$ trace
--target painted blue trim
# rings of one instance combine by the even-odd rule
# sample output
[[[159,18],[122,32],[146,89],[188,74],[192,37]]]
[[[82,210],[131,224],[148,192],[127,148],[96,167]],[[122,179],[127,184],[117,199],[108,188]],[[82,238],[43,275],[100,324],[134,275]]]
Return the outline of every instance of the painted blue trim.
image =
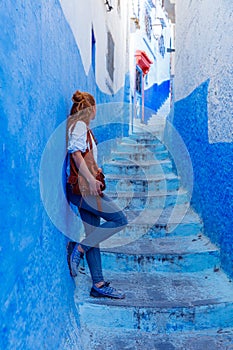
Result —
[[[92,53],[92,67],[94,75],[95,77],[96,63],[96,40],[93,27],[92,28],[92,51],[91,49]]]
[[[145,38],[143,38],[143,40],[145,43],[148,49],[153,57],[155,61],[157,60],[155,55],[150,46]]]
[[[147,0],[148,4],[150,7],[151,8],[156,8],[153,2],[151,1],[153,0]]]
[[[223,267],[230,276],[233,276],[232,243],[233,245],[232,230],[233,196],[233,143],[224,143],[210,144],[208,138],[208,101],[207,103],[209,79],[199,86],[186,98],[175,103],[173,124],[185,142],[192,160],[194,172],[194,188],[192,200],[192,204],[204,220],[205,230],[206,234],[221,247],[221,254]]]

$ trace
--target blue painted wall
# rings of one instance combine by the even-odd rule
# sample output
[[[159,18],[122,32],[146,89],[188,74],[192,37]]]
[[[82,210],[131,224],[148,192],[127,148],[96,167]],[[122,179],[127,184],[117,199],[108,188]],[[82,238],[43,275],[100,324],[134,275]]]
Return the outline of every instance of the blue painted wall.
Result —
[[[149,89],[145,90],[145,114],[144,118],[146,124],[151,117],[151,113],[156,113],[163,104],[168,97],[169,96],[170,86],[170,80],[166,80],[168,81],[164,81],[160,84],[155,84],[151,87]]]
[[[92,71],[86,77],[81,61],[80,55],[72,34],[57,0],[52,0],[47,2],[30,0],[26,1],[17,0],[13,2],[7,1],[0,3],[0,19],[2,27],[0,42],[0,104],[1,116],[0,120],[1,144],[1,189],[0,204],[1,210],[0,275],[1,281],[0,296],[1,308],[0,349],[78,349],[78,319],[73,300],[74,286],[68,274],[65,250],[66,238],[53,227],[41,203],[38,179],[40,159],[47,141],[54,130],[64,119],[69,112],[72,94],[76,89],[87,90],[95,95],[97,102],[124,101],[126,94],[123,88],[116,96],[103,95],[96,85]],[[57,162],[55,153],[53,162]]]
[[[205,231],[221,248],[222,264],[227,273],[233,277],[233,260],[232,256],[233,240],[233,162],[233,143],[220,143],[210,144],[208,138],[208,119],[207,98],[209,81],[206,81],[195,89],[189,96],[175,103],[173,124],[183,139],[187,147],[191,157],[194,171],[194,188],[192,200],[192,204],[204,221]]]

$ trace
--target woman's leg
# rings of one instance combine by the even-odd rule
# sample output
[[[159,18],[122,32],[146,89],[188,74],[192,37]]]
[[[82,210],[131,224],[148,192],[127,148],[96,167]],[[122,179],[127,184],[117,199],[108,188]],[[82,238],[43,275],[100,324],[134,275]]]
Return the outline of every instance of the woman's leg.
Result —
[[[71,247],[72,251],[76,250],[82,251],[82,253],[86,252],[86,258],[91,275],[94,285],[101,286],[104,282],[104,280],[102,272],[102,268],[100,252],[99,247],[92,247],[84,246],[80,244],[76,244],[75,249]],[[82,196],[73,194],[71,188],[67,185],[67,197],[68,201],[75,205],[79,209],[80,215],[84,225],[86,236],[88,236],[94,229],[100,225],[100,217],[96,215],[81,208],[81,204],[83,200]],[[76,270],[78,269],[75,265],[73,269],[75,274],[77,274]],[[70,251],[69,256],[72,255]],[[67,263],[70,264],[70,261]],[[72,276],[72,270],[71,273]]]
[[[104,195],[103,197],[98,197],[99,204],[97,200],[96,196],[88,196],[83,199],[80,205],[80,210],[84,210],[89,213],[91,213],[97,217],[104,218],[105,222],[97,227],[91,224],[90,220],[86,220],[83,218],[84,223],[85,221],[85,227],[88,233],[87,237],[80,243],[85,246],[94,247],[98,246],[100,242],[102,242],[124,228],[128,224],[127,219],[125,215],[122,211],[108,196]]]
[[[78,207],[87,235],[87,237],[83,240],[79,246],[85,250],[89,266],[93,281],[93,285],[89,294],[94,297],[107,297],[119,299],[123,299],[126,295],[121,291],[117,290],[105,283],[102,277],[102,270],[100,254],[98,244],[120,230],[127,225],[127,219],[119,207],[105,195],[104,198],[100,198],[98,205],[95,196],[89,196],[90,200],[85,197],[85,201],[81,196],[72,195],[69,200]],[[107,221],[100,226],[100,217]],[[102,281],[95,283],[94,281],[100,280],[101,278]],[[77,251],[79,249],[73,249]]]
[[[94,284],[99,286],[104,283],[104,279],[102,271],[102,267],[100,251],[99,247],[92,247],[94,248],[90,248],[86,253],[86,259],[88,264],[92,279],[93,283]]]
[[[102,268],[100,251],[99,247],[90,247],[86,252],[86,259],[88,264],[92,279],[94,284],[104,283],[104,280],[102,272]],[[94,214],[91,213],[81,208],[79,210],[85,229],[86,236],[87,236],[97,227],[99,227],[100,223],[100,218]]]
[[[94,283],[100,282],[103,278],[101,260],[99,248],[99,243],[103,241],[124,228],[128,223],[126,217],[122,211],[108,196],[98,197],[99,204],[95,196],[88,196],[84,198],[78,195],[74,195],[71,191],[68,191],[68,200],[78,207],[85,229],[86,237],[80,244],[86,254],[88,264],[92,277]],[[100,225],[100,217],[107,221]]]

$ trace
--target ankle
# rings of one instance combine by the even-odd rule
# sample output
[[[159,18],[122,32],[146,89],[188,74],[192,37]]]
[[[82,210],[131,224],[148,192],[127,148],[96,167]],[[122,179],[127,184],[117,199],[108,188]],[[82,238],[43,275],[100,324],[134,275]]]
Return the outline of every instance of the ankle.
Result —
[[[78,245],[78,248],[77,248],[79,252],[84,253],[85,253],[85,252],[81,246],[82,245]]]
[[[105,283],[106,282],[102,281],[97,283],[94,285],[98,288],[101,288]]]

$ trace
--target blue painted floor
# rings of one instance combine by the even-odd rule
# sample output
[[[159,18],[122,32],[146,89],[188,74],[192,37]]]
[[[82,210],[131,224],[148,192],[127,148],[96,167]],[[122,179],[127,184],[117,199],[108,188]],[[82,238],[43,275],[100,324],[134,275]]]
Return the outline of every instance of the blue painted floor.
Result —
[[[90,297],[91,280],[86,267],[86,274],[79,274],[75,280],[76,284],[75,301],[79,313],[83,346],[84,350],[97,350],[108,349],[112,350],[135,349],[161,350],[180,349],[192,350],[197,349],[222,350],[233,349],[233,283],[220,268],[220,250],[205,236],[202,221],[190,206],[186,190],[179,187],[180,180],[176,173],[166,148],[152,134],[132,134],[132,136],[119,141],[116,149],[108,163],[103,166],[107,177],[107,187],[109,195],[124,209],[130,224],[123,230],[102,244],[102,259],[105,277],[115,287],[125,291],[126,298],[122,300],[98,299]]]

